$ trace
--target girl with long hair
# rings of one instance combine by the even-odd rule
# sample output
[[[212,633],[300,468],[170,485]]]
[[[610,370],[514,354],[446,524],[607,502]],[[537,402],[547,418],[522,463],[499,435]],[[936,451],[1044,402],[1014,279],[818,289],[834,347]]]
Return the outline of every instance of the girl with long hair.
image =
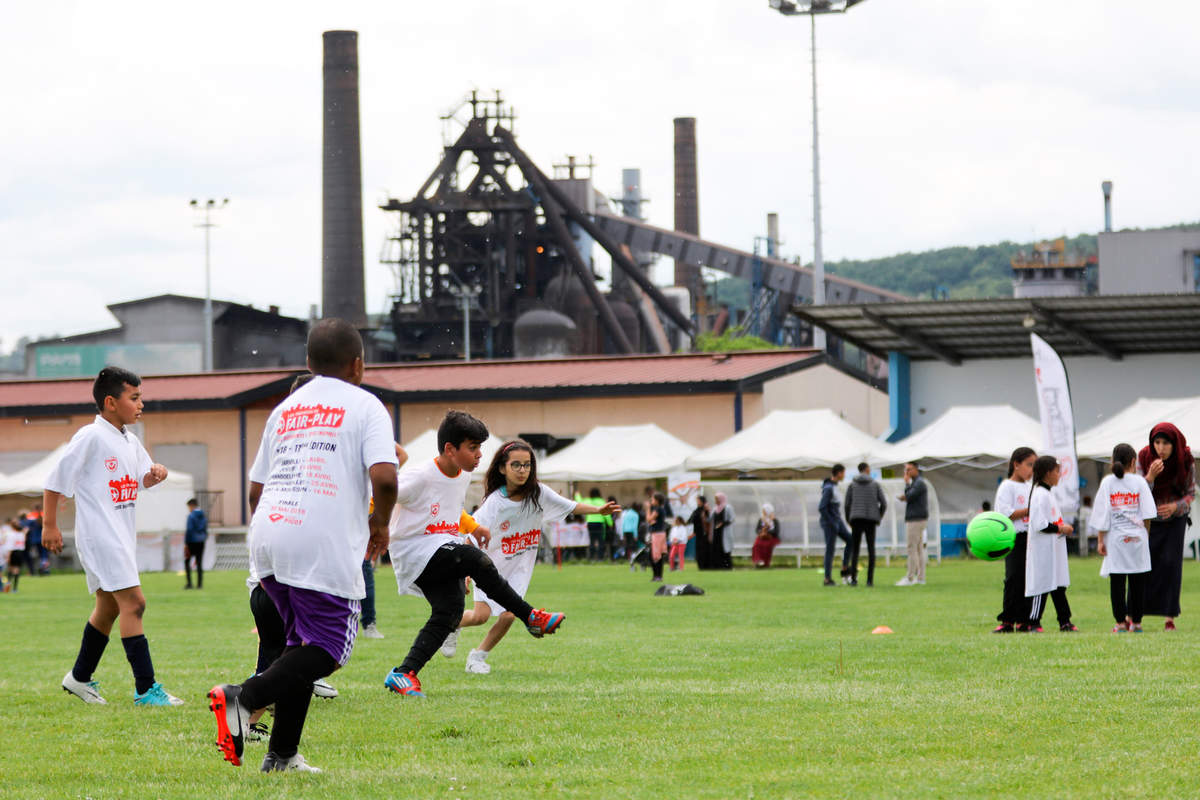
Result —
[[[1029,619],[1029,605],[1024,594],[1029,503],[1029,483],[1037,456],[1034,450],[1028,447],[1019,447],[1013,451],[1008,462],[1007,475],[998,487],[993,504],[995,511],[1008,517],[1013,523],[1016,533],[1014,546],[1005,558],[1005,571],[1002,612],[996,617],[999,623],[993,633],[1012,633],[1018,625],[1025,626]]]
[[[1195,461],[1182,432],[1173,424],[1164,422],[1154,426],[1150,432],[1149,444],[1138,453],[1138,469],[1151,487],[1158,515],[1149,528],[1149,541],[1151,569],[1147,580],[1145,614],[1166,616],[1165,631],[1175,631],[1175,619],[1180,613],[1180,598],[1184,536],[1195,491]]]
[[[563,497],[537,479],[536,457],[531,445],[521,440],[513,440],[504,444],[493,457],[484,478],[484,500],[474,514],[475,521],[492,532],[487,551],[502,576],[522,598],[528,589],[539,549],[542,529],[547,522],[563,520],[569,515],[598,514],[611,515],[621,508],[614,500],[600,506],[578,503]],[[494,616],[498,618],[477,648],[470,651],[464,671],[475,674],[488,674],[492,668],[487,662],[488,655],[509,630],[515,617],[476,586],[474,590],[474,607],[463,615],[460,627],[482,625]]]
[[[1115,622],[1114,633],[1141,632],[1146,578],[1151,568],[1149,537],[1150,523],[1158,514],[1151,489],[1146,480],[1134,471],[1137,454],[1132,445],[1121,443],[1113,449],[1110,474],[1101,481],[1090,520],[1090,526],[1098,531],[1098,551],[1104,558],[1099,575],[1110,577],[1110,599]]]
[[[1046,595],[1056,591],[1055,603],[1062,632],[1072,632],[1078,630],[1070,621],[1070,610],[1066,600],[1065,589],[1070,583],[1065,537],[1074,531],[1073,526],[1065,522],[1051,491],[1060,480],[1060,464],[1054,456],[1043,455],[1034,462],[1032,477],[1033,487],[1030,493],[1025,581],[1025,597],[1030,598],[1029,627],[1030,632],[1041,632],[1041,620]]]

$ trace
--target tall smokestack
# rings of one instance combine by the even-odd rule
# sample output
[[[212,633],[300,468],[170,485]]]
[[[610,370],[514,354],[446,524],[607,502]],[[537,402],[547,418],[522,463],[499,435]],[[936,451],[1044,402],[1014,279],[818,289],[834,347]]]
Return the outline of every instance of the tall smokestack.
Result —
[[[677,231],[699,235],[697,154],[696,141],[696,118],[684,117],[674,119],[674,227]],[[692,311],[696,309],[701,297],[702,284],[699,267],[692,266],[676,259],[674,275],[675,285],[688,288],[691,298]]]
[[[362,219],[361,161],[360,153],[357,38],[356,31],[328,31],[323,33],[324,47],[323,90],[323,200],[322,257],[322,314],[326,317],[340,317],[360,328],[366,327]]]
[[[779,231],[779,218],[777,213],[772,212],[767,214],[767,226],[768,256],[775,258],[779,258],[779,246],[780,242]]]
[[[1101,185],[1104,198],[1104,232],[1112,232],[1112,215],[1111,211],[1112,189],[1113,186],[1112,181],[1103,181]]]

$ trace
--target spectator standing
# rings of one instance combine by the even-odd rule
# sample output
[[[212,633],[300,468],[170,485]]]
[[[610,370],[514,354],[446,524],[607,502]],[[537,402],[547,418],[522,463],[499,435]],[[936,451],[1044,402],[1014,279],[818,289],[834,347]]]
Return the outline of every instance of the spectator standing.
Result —
[[[732,506],[728,504],[726,494],[717,492],[715,496],[715,503],[712,515],[712,542],[710,552],[710,563],[713,569],[732,569],[732,539],[733,533],[731,528],[735,517]]]
[[[844,504],[845,515],[850,523],[852,538],[850,550],[851,559],[849,569],[850,585],[857,586],[857,564],[862,540],[865,536],[868,552],[868,565],[866,586],[873,586],[875,563],[875,540],[876,528],[887,508],[887,501],[882,487],[870,476],[869,465],[864,462],[858,465],[858,473],[848,487]]]
[[[928,494],[927,485],[920,472],[919,466],[913,461],[905,464],[905,477],[906,483],[904,492],[896,498],[905,505],[905,520],[907,555],[907,575],[895,584],[900,586],[925,585],[926,547],[924,539],[928,516]]]
[[[605,553],[605,544],[608,518],[604,514],[594,513],[585,516],[589,539],[588,559],[590,562],[606,560]],[[605,505],[605,501],[599,487],[593,487],[585,504],[599,508]],[[580,503],[585,502],[577,496],[575,502]]]
[[[761,508],[761,514],[756,526],[756,537],[752,547],[752,560],[756,568],[765,568],[770,566],[773,551],[780,541],[779,530],[779,522],[775,516],[773,504],[764,503]]]
[[[703,495],[698,495],[697,500],[697,506],[690,516],[689,522],[693,527],[693,535],[695,542],[695,558],[698,569],[705,570],[711,568],[712,552],[712,529],[711,512]]]
[[[831,576],[832,563],[837,540],[841,539],[845,545],[842,562],[841,576],[843,583],[849,583],[849,570],[851,542],[851,533],[842,516],[841,507],[841,499],[838,495],[837,486],[845,477],[845,467],[840,463],[833,466],[830,477],[824,479],[819,506],[820,521],[825,540],[824,569],[824,586],[836,585]]]
[[[208,527],[206,514],[199,506],[197,499],[193,498],[186,501],[189,511],[186,522],[184,549],[184,562],[186,581],[184,589],[193,589],[190,563],[194,558],[197,575],[197,588],[203,588],[203,558],[208,532]]]
[[[29,568],[30,574],[49,575],[49,554],[42,542],[42,535],[43,525],[41,504],[34,504],[33,510],[23,515],[22,524],[26,532],[26,563]]]
[[[634,503],[621,510],[619,518],[624,541],[624,556],[631,559],[637,550],[640,518]]]
[[[668,534],[669,556],[668,556],[670,571],[684,570],[684,558],[687,542],[692,536],[684,519],[680,516],[676,516]]]
[[[662,493],[655,492],[652,496],[648,522],[649,532],[650,558],[652,570],[652,582],[662,582],[663,564],[667,549],[667,537],[668,521],[670,517],[670,508],[665,497]]]
[[[1149,534],[1151,568],[1146,587],[1145,615],[1165,615],[1165,631],[1175,631],[1175,617],[1179,616],[1184,535],[1195,490],[1195,461],[1182,432],[1173,424],[1164,422],[1154,426],[1150,433],[1150,443],[1138,453],[1138,472],[1144,476],[1151,487],[1158,515],[1151,523]]]

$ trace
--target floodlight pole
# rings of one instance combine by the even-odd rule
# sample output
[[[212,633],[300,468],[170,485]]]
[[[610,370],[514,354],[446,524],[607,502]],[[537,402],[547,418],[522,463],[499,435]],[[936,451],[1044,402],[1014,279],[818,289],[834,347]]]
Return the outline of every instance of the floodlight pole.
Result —
[[[809,15],[811,25],[812,135],[813,213],[814,239],[813,278],[813,305],[824,305],[826,300],[822,241],[820,179],[816,46],[816,15],[827,13],[842,13],[863,0],[811,0],[807,2],[800,0],[768,0],[769,6],[785,16]],[[813,348],[824,350],[826,346],[826,335],[823,329],[813,326]]]
[[[826,299],[822,242],[819,145],[817,89],[816,34],[816,14],[810,11],[811,33],[812,122],[813,224],[814,228],[813,293],[813,305],[824,306]],[[823,328],[813,327],[813,348],[824,351],[826,347],[826,334]]]
[[[197,210],[203,209],[204,221],[195,225],[204,229],[205,240],[205,297],[203,317],[204,323],[203,370],[210,373],[213,369],[213,353],[214,349],[213,328],[213,315],[211,291],[211,263],[210,259],[211,243],[211,230],[216,224],[212,219],[212,215],[215,211],[225,207],[229,202],[228,198],[221,199],[219,205],[215,199],[210,198],[202,205],[193,198],[188,205]]]

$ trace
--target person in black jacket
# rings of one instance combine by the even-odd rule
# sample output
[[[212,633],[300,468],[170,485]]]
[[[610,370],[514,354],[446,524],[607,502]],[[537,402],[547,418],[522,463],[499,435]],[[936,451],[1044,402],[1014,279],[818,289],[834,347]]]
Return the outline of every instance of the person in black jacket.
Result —
[[[830,476],[824,480],[819,505],[820,523],[825,539],[824,572],[824,586],[836,585],[831,576],[832,562],[837,540],[841,539],[845,544],[842,561],[841,576],[844,582],[848,582],[851,541],[850,531],[842,517],[840,507],[840,499],[837,492],[837,485],[845,477],[845,467],[841,464],[834,464]]]
[[[875,538],[876,528],[887,508],[887,501],[883,489],[869,474],[869,465],[865,462],[858,464],[858,473],[848,487],[844,504],[845,516],[849,520],[852,534],[851,557],[849,568],[850,585],[857,586],[857,561],[862,540],[865,535],[868,551],[868,566],[866,586],[873,586],[875,563]]]

